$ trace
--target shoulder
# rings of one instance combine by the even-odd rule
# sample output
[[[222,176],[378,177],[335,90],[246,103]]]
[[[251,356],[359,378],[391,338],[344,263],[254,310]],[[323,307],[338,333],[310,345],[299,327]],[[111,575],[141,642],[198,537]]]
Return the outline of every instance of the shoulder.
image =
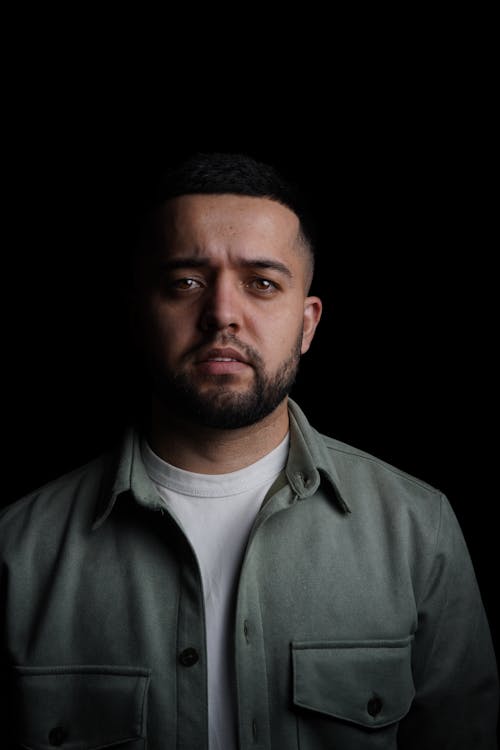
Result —
[[[341,441],[335,437],[320,432],[312,426],[298,405],[290,399],[290,411],[292,435],[297,435],[297,443],[303,446],[318,470],[328,477],[348,507],[352,510],[356,507],[372,510],[392,507],[398,509],[405,505],[413,509],[421,508],[425,511],[431,508],[438,512],[443,501],[443,493],[431,484],[364,450]]]
[[[422,479],[403,470],[377,456],[314,430],[318,439],[324,443],[330,457],[338,471],[346,475],[358,475],[362,477],[376,479],[389,487],[395,485],[399,487],[405,487],[410,491],[420,494],[435,496],[441,496],[441,490]]]
[[[407,472],[377,456],[327,435],[320,433],[313,429],[317,441],[322,444],[326,462],[330,465],[332,474],[336,479],[337,488],[350,511],[359,515],[368,522],[383,519],[389,524],[400,523],[409,528],[417,526],[422,529],[424,534],[430,534],[433,538],[441,525],[443,509],[449,510],[449,501],[441,490],[422,479]]]
[[[338,482],[338,490],[350,511],[350,516],[354,523],[372,530],[381,538],[391,539],[391,544],[404,544],[422,559],[425,549],[432,555],[439,549],[450,546],[456,549],[463,546],[463,536],[452,506],[448,498],[440,489],[378,457],[329,436],[317,432],[317,439],[322,442],[335,470]]]
[[[5,507],[0,513],[0,542],[2,546],[8,538],[14,544],[32,533],[41,534],[46,533],[49,538],[68,521],[69,516],[80,517],[82,520],[92,514],[110,463],[110,455],[104,453],[86,463],[46,483]]]

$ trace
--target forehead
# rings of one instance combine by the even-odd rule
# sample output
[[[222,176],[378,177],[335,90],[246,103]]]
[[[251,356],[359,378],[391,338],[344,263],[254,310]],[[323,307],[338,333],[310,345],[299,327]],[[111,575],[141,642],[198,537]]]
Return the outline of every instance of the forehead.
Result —
[[[177,197],[166,202],[156,215],[155,226],[155,234],[162,251],[170,256],[187,251],[191,253],[215,253],[231,251],[250,253],[255,251],[282,252],[297,248],[299,244],[299,219],[291,210],[279,203],[270,199],[227,194],[219,195],[200,195],[196,194]]]

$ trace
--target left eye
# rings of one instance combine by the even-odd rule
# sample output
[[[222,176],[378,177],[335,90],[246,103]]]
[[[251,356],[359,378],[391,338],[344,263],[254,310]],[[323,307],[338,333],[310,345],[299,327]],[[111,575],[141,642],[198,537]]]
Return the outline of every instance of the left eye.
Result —
[[[253,288],[260,292],[271,292],[276,289],[276,285],[271,280],[263,278],[255,278],[250,282]]]

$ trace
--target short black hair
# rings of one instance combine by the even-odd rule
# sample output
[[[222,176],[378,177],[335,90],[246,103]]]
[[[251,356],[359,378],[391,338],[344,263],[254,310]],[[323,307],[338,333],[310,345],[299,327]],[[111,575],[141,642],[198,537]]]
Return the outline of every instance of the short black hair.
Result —
[[[238,152],[195,152],[170,165],[155,178],[150,190],[147,194],[141,213],[143,221],[170,199],[184,195],[195,194],[230,194],[271,199],[289,208],[299,219],[301,238],[310,254],[314,266],[315,238],[315,228],[307,197],[297,182],[286,176],[272,164],[261,161],[246,153]]]
[[[316,227],[308,195],[296,180],[274,165],[244,152],[195,151],[169,162],[166,167],[162,166],[143,179],[134,206],[127,212],[126,235],[120,245],[120,264],[121,286],[127,291],[134,287],[138,266],[148,249],[152,236],[150,232],[154,224],[154,218],[167,201],[185,195],[218,195],[228,194],[269,199],[277,202],[291,210],[299,219],[299,231],[298,238],[308,260],[309,268],[307,286],[308,291],[313,280],[315,265],[316,237]]]

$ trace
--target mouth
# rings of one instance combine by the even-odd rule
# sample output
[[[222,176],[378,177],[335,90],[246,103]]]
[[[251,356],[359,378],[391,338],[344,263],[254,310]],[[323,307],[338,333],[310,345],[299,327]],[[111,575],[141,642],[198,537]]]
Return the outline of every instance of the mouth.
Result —
[[[213,375],[226,374],[235,374],[243,371],[251,366],[249,362],[241,352],[231,348],[213,348],[200,354],[195,363],[200,372]]]
[[[245,356],[236,350],[231,348],[213,348],[203,353],[197,358],[197,363],[202,363],[214,361],[215,362],[237,362],[245,364],[249,364]]]

